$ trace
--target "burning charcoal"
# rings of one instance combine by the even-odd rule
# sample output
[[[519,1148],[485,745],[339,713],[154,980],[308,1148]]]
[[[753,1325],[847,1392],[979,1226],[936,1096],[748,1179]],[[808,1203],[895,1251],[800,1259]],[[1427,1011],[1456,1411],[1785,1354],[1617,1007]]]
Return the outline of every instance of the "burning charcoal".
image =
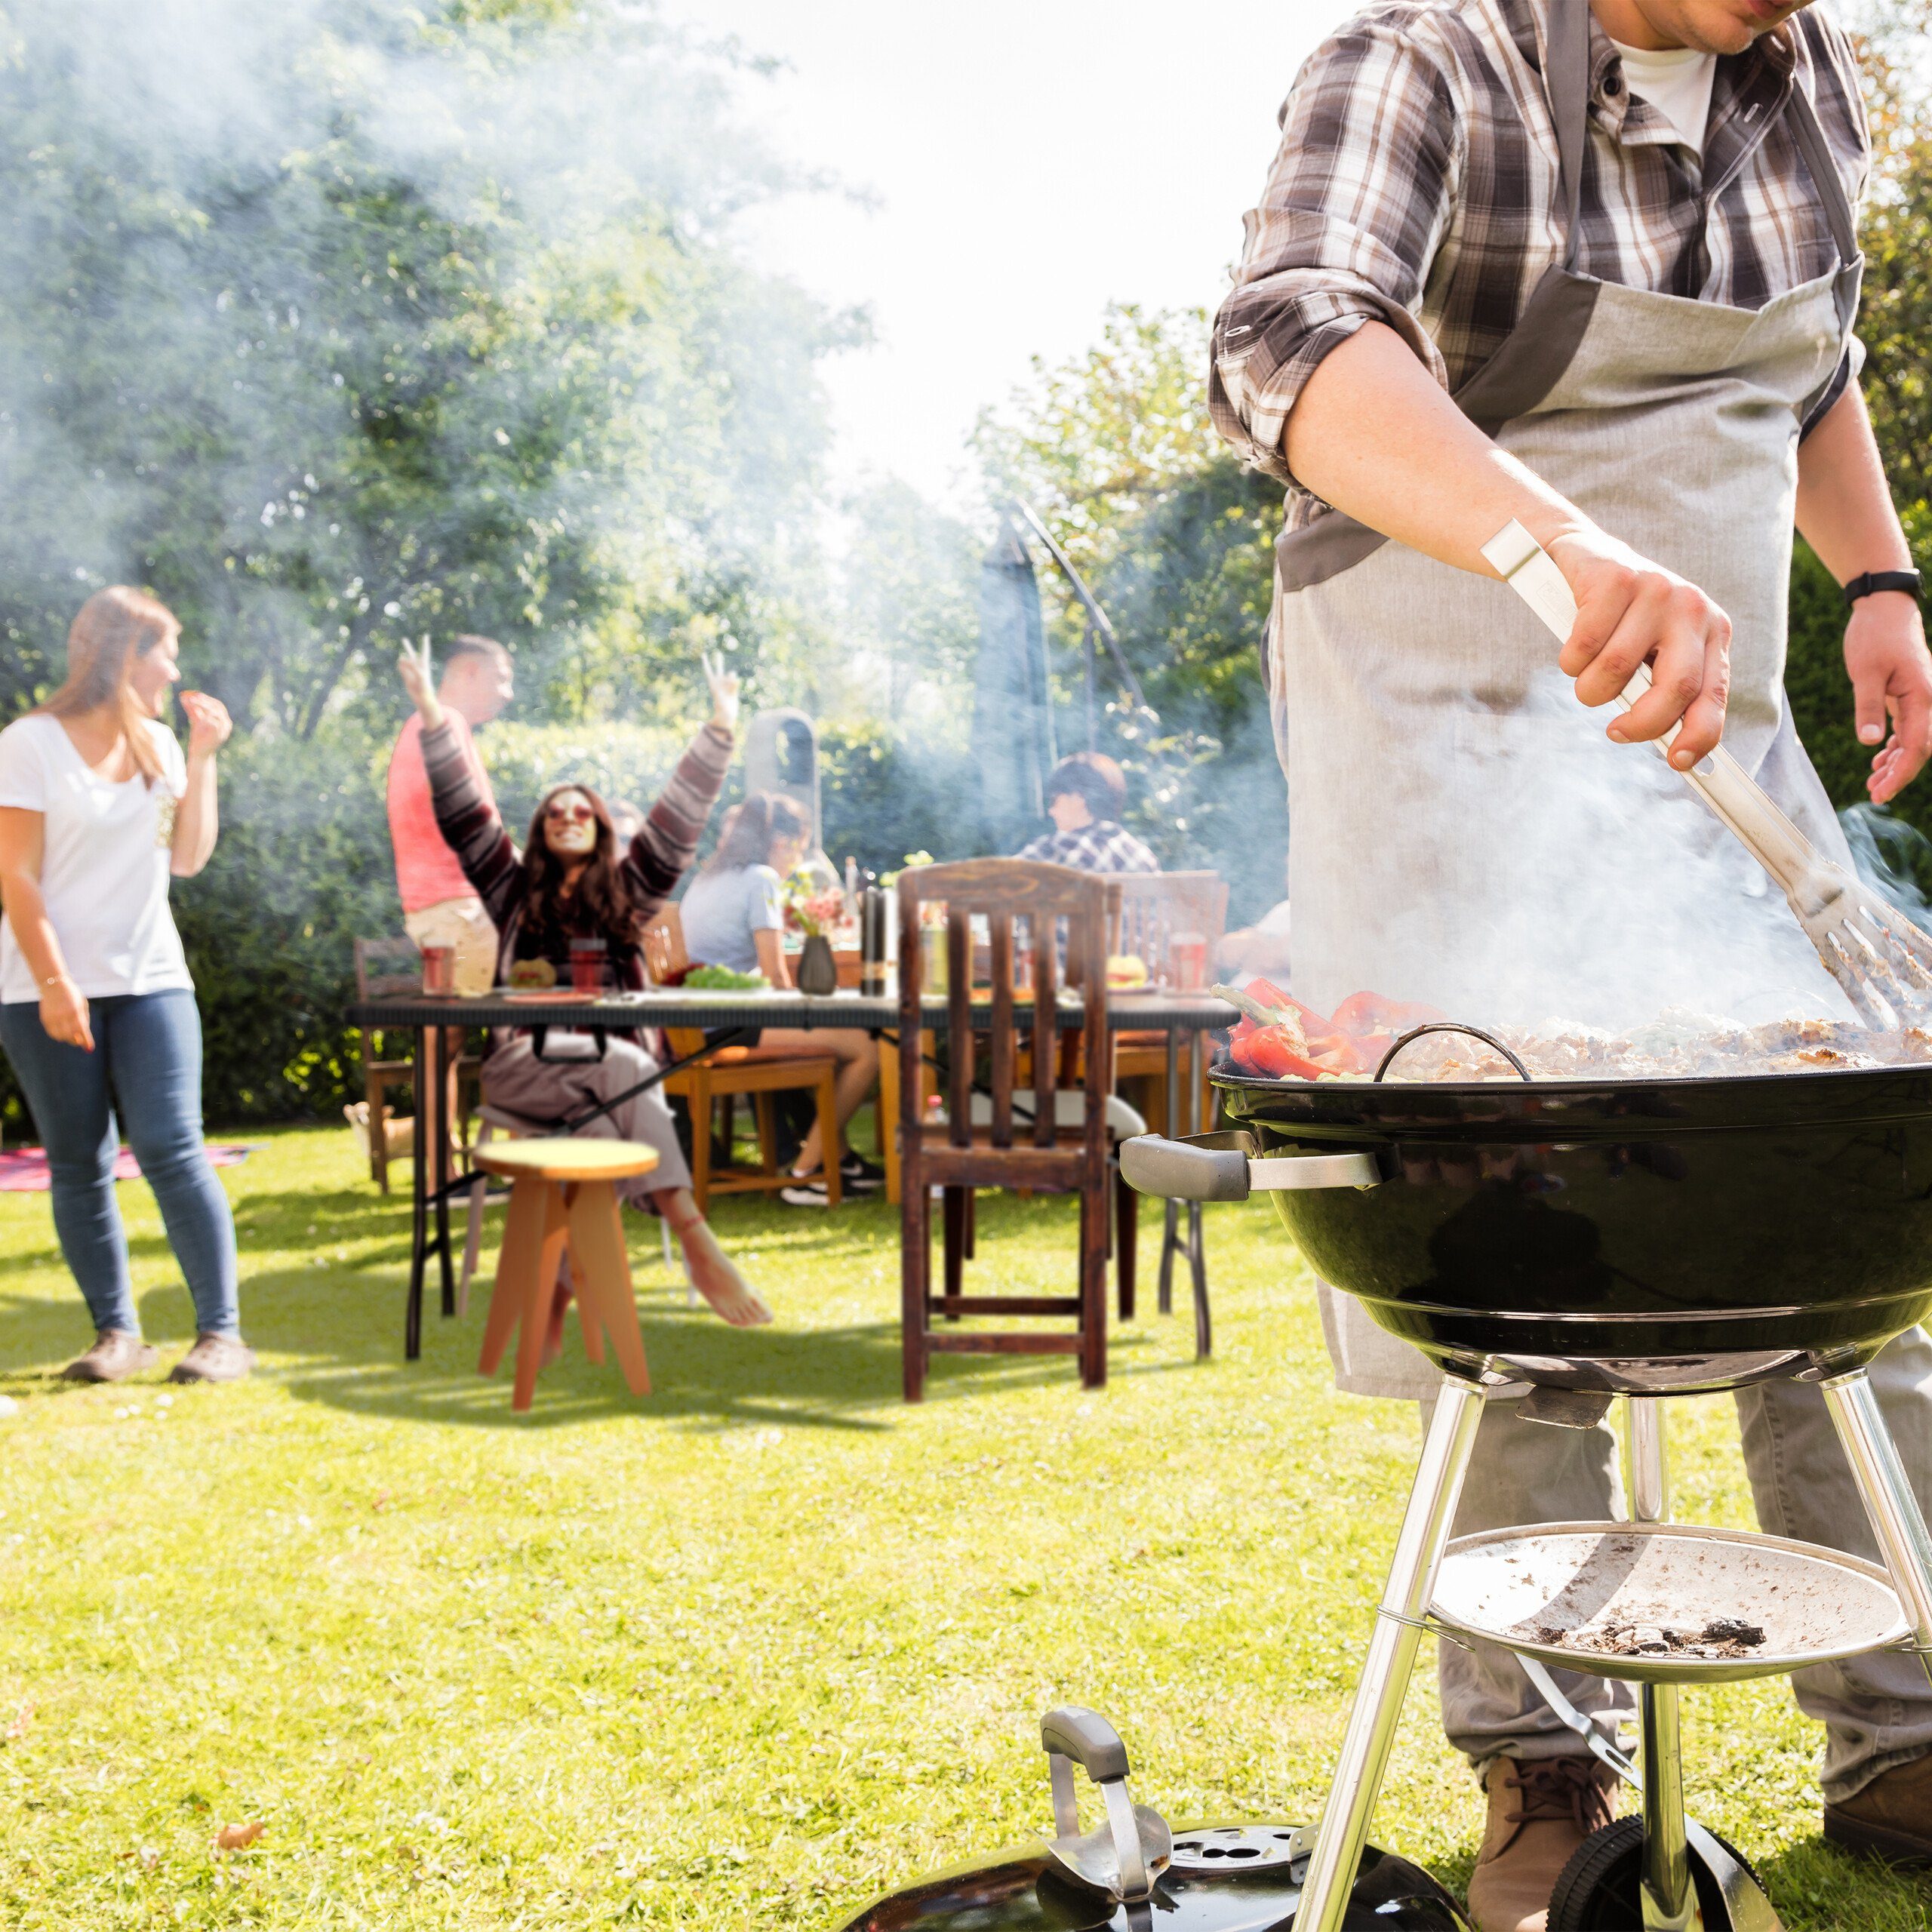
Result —
[[[1765,1642],[1766,1632],[1764,1628],[1737,1618],[1719,1617],[1709,1622],[1700,1633],[1704,1641],[1713,1643],[1727,1643],[1744,1647],[1756,1647]]]

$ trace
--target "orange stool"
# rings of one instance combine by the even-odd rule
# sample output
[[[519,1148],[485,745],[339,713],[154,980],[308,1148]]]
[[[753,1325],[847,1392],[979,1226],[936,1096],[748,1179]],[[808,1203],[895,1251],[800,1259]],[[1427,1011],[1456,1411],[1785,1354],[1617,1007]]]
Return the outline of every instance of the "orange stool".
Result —
[[[602,1337],[607,1332],[632,1394],[648,1395],[650,1384],[614,1182],[650,1173],[659,1164],[656,1150],[641,1144],[590,1138],[549,1138],[494,1143],[475,1149],[473,1164],[482,1171],[512,1180],[512,1195],[481,1349],[479,1372],[493,1377],[520,1319],[512,1408],[520,1413],[531,1407],[561,1264],[568,1254],[588,1356],[595,1364],[603,1361]]]

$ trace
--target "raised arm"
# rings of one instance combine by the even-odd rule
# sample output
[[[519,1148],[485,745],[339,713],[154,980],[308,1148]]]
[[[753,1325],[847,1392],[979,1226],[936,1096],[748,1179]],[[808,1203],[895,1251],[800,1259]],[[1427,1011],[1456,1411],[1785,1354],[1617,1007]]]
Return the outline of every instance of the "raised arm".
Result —
[[[644,905],[645,919],[655,916],[690,864],[724,783],[735,748],[740,680],[724,669],[723,662],[706,656],[703,661],[712,702],[712,718],[696,734],[625,856],[623,863],[632,888]]]
[[[479,780],[478,772],[437,697],[426,639],[420,652],[406,645],[398,669],[423,721],[420,742],[439,830],[495,924],[503,925],[517,892],[520,871],[518,857],[493,798]]]
[[[217,754],[233,731],[229,714],[219,700],[201,692],[183,691],[179,700],[191,724],[185,789],[177,809],[170,853],[170,871],[174,877],[191,878],[200,873],[212,854],[219,834]]]

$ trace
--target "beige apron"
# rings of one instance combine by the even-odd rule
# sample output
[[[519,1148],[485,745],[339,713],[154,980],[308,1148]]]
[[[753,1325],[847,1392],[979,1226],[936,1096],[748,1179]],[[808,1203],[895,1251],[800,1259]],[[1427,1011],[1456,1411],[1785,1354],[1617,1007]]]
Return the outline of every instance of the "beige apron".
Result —
[[[1630,1027],[1674,1007],[1740,1019],[1847,1011],[1777,894],[1652,750],[1611,744],[1555,666],[1553,641],[1505,585],[1454,570],[1333,513],[1280,542],[1268,652],[1271,709],[1289,786],[1295,992],[1321,1011],[1361,988],[1432,1004],[1477,1024],[1561,1021]],[[1537,286],[1512,336],[1455,398],[1468,416],[1611,533],[1706,589],[1734,620],[1727,746],[1820,845],[1850,863],[1830,804],[1789,722],[1783,687],[1800,424],[1836,371],[1856,314],[1862,270],[1850,201],[1800,78],[1786,109],[1829,218],[1840,257],[1837,269],[1752,312],[1601,282],[1577,272],[1590,59],[1588,0],[1554,0],[1546,66],[1568,212],[1567,255]],[[1340,1387],[1358,1394],[1417,1398],[1438,1380],[1424,1357],[1376,1328],[1355,1303],[1324,1287],[1322,1315]]]

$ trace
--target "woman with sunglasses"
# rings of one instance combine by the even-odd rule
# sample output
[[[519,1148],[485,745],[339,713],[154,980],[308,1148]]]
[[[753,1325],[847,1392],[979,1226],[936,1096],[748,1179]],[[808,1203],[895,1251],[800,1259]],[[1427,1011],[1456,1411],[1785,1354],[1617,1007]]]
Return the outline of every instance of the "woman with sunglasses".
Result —
[[[580,784],[555,787],[540,804],[522,853],[515,848],[491,799],[481,790],[439,703],[427,646],[405,650],[398,668],[423,720],[421,744],[438,826],[500,934],[498,980],[507,982],[518,962],[545,961],[567,983],[573,941],[601,942],[608,977],[620,989],[645,985],[641,935],[688,866],[721,787],[734,748],[739,680],[706,660],[713,709],[637,834],[620,850],[607,808],[595,792]],[[662,1090],[654,1086],[586,1124],[582,1133],[650,1145],[660,1156],[655,1171],[619,1188],[663,1215],[680,1240],[693,1284],[722,1318],[735,1326],[768,1322],[771,1312],[718,1245],[690,1192],[690,1175]],[[634,1088],[656,1070],[657,1063],[633,1034],[609,1032],[601,1057],[562,1058],[554,1044],[540,1057],[532,1034],[515,1032],[494,1041],[483,1066],[483,1095],[488,1103],[535,1120],[558,1120]],[[566,1297],[553,1305],[551,1345],[560,1343]]]

